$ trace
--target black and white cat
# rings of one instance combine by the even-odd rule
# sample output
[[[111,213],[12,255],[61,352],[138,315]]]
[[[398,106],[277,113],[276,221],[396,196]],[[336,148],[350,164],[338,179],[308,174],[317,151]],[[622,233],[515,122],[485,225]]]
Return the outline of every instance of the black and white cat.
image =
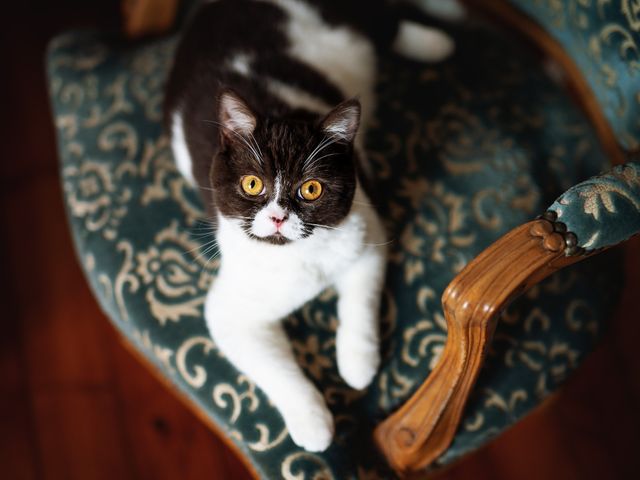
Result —
[[[362,389],[372,381],[379,365],[378,314],[385,263],[385,232],[361,185],[367,166],[360,140],[373,112],[376,75],[376,49],[394,47],[409,56],[424,60],[440,60],[449,54],[453,46],[449,38],[438,30],[399,20],[384,0],[357,2],[340,0],[222,0],[202,5],[183,34],[167,88],[165,112],[176,164],[184,176],[199,187],[210,216],[215,219],[217,240],[221,254],[221,267],[206,299],[205,314],[207,325],[218,347],[238,369],[254,380],[280,411],[295,443],[310,451],[322,451],[330,445],[334,422],[322,395],[305,376],[297,364],[280,321],[330,285],[338,291],[337,365],[342,378],[353,388]]]

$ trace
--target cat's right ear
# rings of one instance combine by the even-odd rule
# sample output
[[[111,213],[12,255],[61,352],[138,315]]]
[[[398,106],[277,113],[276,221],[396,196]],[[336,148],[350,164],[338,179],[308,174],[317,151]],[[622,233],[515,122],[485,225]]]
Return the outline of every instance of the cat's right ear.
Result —
[[[243,99],[231,90],[225,89],[220,94],[218,98],[218,119],[223,140],[232,142],[236,142],[243,137],[248,137],[252,134],[256,127],[257,121],[256,117]]]
[[[351,143],[355,137],[359,126],[361,113],[361,106],[359,101],[355,98],[343,102],[336,107],[331,111],[327,115],[321,123],[321,127],[325,134],[337,141]]]

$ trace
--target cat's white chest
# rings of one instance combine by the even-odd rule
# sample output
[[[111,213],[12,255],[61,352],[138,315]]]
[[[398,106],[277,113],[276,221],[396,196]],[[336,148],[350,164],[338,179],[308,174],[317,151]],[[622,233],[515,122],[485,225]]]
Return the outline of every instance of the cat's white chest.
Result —
[[[275,321],[312,298],[334,282],[337,276],[358,258],[362,251],[366,232],[365,218],[352,214],[338,229],[320,229],[307,239],[282,246],[273,245],[248,238],[235,221],[220,217],[217,236],[222,254],[222,263],[220,273],[213,286],[216,295],[232,301],[259,306],[260,312],[254,321]]]

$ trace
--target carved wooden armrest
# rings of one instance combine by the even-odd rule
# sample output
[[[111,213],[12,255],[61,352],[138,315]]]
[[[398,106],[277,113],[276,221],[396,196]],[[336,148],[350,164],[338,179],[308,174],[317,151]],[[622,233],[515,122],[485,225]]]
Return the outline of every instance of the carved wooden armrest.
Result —
[[[506,234],[470,262],[445,290],[442,300],[448,328],[448,337],[440,360],[425,382],[402,407],[378,426],[374,434],[376,443],[394,469],[403,474],[425,468],[446,450],[456,433],[468,396],[477,378],[500,312],[514,298],[555,271],[629,238],[640,231],[640,165],[632,163],[615,168],[611,173],[591,179],[572,188],[560,197],[541,218],[523,225]]]

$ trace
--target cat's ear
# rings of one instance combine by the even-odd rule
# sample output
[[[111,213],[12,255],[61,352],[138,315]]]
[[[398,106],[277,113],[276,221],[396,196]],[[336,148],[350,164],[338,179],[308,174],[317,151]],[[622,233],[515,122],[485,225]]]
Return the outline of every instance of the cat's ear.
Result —
[[[321,123],[321,129],[329,136],[338,141],[350,143],[354,140],[360,123],[361,109],[360,102],[354,98],[341,103],[328,113]]]
[[[221,126],[221,132],[224,138],[233,141],[238,141],[238,135],[245,137],[251,135],[256,127],[257,120],[255,115],[244,100],[231,90],[225,89],[219,94],[218,109],[218,120]]]

